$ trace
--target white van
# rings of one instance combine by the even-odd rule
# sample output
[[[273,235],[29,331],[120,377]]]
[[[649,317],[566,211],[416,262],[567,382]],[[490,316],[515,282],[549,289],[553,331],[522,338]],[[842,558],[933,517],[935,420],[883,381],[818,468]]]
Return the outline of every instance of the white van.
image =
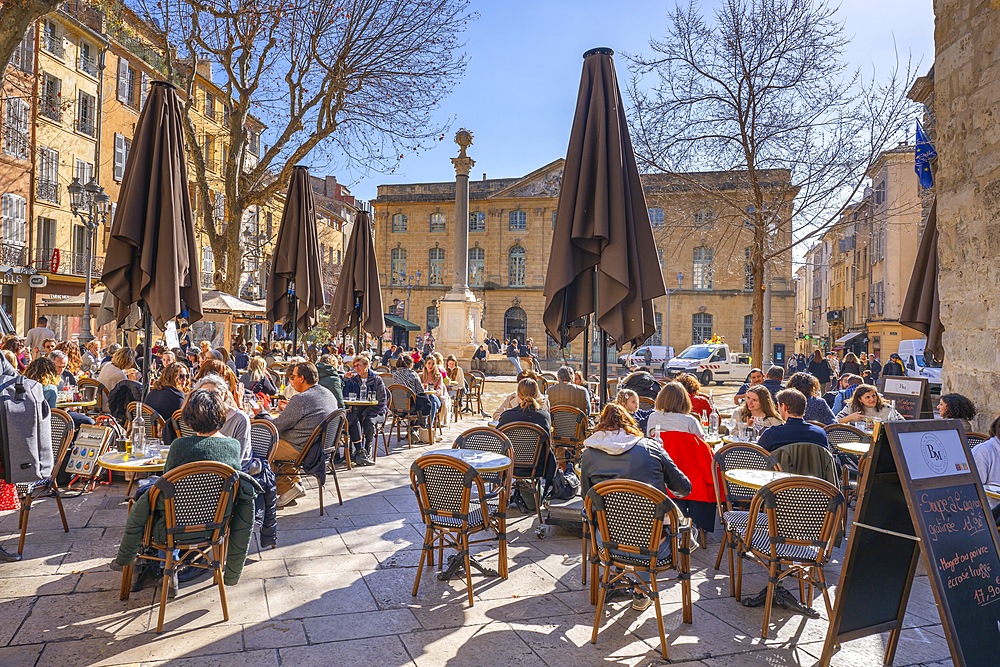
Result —
[[[658,371],[663,369],[665,362],[669,359],[668,354],[668,350],[666,346],[644,345],[630,353],[620,355],[617,362],[622,365],[629,366],[635,364],[642,366],[647,365],[646,360],[646,351],[649,350],[651,358],[649,364],[650,369],[654,371]]]
[[[925,378],[928,382],[929,388],[932,393],[939,394],[941,390],[941,365],[929,365],[925,359],[924,354],[926,339],[917,339],[915,340],[904,340],[900,342],[898,353],[904,366],[905,374],[909,377]]]

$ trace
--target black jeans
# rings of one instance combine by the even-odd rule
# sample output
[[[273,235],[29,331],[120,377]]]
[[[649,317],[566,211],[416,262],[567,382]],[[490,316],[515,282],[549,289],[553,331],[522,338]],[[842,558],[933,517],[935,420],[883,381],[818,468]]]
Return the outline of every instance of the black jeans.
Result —
[[[365,458],[371,459],[373,452],[373,443],[375,431],[375,425],[381,416],[377,406],[361,408],[352,408],[347,414],[349,434],[354,452],[363,454]],[[364,440],[362,443],[362,431],[364,436]]]

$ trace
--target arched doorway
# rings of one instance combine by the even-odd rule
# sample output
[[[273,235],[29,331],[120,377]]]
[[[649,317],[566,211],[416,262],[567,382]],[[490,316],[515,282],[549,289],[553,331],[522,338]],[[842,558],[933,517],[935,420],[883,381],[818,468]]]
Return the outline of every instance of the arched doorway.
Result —
[[[517,339],[519,343],[523,343],[527,336],[527,319],[525,311],[520,306],[515,306],[508,309],[504,315],[504,338],[509,340],[512,339]]]

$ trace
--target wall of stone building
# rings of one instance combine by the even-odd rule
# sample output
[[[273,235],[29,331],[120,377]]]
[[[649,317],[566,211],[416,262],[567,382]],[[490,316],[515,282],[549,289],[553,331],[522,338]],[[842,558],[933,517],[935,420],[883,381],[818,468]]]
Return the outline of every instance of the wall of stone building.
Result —
[[[981,431],[1000,411],[1000,320],[1000,238],[996,221],[1000,219],[1000,135],[996,131],[996,110],[1000,104],[1000,61],[995,57],[1000,48],[1000,9],[996,2],[969,2],[965,0],[935,0],[934,114],[936,121],[938,161],[935,184],[938,199],[937,220],[939,235],[939,291],[944,337],[945,358],[943,374],[944,391],[965,393],[981,411],[975,425]]]

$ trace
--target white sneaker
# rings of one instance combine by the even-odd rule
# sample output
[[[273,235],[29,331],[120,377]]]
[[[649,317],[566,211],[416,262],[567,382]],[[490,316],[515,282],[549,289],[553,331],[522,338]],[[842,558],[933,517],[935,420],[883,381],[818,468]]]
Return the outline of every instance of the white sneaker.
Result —
[[[285,507],[297,499],[306,495],[304,487],[300,484],[296,484],[278,497],[277,504],[278,507]]]

